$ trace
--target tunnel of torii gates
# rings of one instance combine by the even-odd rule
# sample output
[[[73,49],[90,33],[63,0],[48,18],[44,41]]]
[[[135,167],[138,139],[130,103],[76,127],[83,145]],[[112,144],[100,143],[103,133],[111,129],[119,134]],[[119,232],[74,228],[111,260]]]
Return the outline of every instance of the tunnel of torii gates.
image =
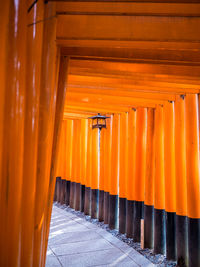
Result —
[[[155,253],[166,254],[167,258],[177,260],[180,266],[200,267],[200,188],[199,165],[199,103],[200,81],[200,5],[198,0],[168,0],[106,1],[64,1],[0,0],[0,7],[0,163],[0,266],[6,267],[21,266],[44,266],[53,199],[108,223],[111,228],[119,227],[119,231],[139,243],[141,234],[141,220],[144,219],[144,247],[152,248]],[[98,113],[108,116],[106,129],[92,129],[92,120],[87,118]]]

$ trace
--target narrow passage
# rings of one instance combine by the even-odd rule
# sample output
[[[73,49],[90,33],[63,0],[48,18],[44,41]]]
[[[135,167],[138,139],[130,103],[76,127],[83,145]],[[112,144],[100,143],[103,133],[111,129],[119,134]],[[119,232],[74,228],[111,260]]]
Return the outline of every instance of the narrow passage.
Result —
[[[156,266],[135,250],[103,229],[69,212],[54,205],[53,207],[51,223],[48,246],[46,263],[46,267],[63,267],[67,266],[71,267],[94,266],[111,266],[136,267],[140,266],[145,267],[151,267]]]

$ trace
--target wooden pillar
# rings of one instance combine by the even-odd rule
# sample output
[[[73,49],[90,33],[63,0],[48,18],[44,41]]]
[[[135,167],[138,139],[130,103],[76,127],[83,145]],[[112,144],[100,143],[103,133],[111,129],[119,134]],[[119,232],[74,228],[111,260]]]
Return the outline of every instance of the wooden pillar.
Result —
[[[19,266],[20,260],[21,238],[20,234],[21,224],[21,202],[23,182],[24,145],[24,126],[25,112],[26,64],[26,44],[27,30],[26,1],[1,1],[0,5],[1,27],[0,39],[2,42],[0,56],[1,61],[0,64],[1,79],[0,84],[1,85],[0,102],[2,106],[0,110],[0,142],[1,146],[0,150],[1,154],[0,159],[1,160],[0,167],[0,199],[1,203],[0,208],[0,252],[0,265],[5,267],[10,266]],[[31,229],[31,240],[33,243],[33,229]],[[32,258],[32,248],[28,247]],[[28,264],[32,259],[27,259]]]
[[[135,191],[134,215],[133,234],[133,238],[135,242],[140,242],[141,232],[141,219],[143,218],[144,200],[144,187],[145,183],[146,167],[146,145],[147,123],[147,109],[145,108],[138,108],[137,111],[136,133],[136,153],[135,174],[135,187],[134,185]]]
[[[76,162],[74,166],[75,178],[75,210],[80,210],[81,202],[81,187],[80,170],[80,160],[81,162],[80,155],[80,147],[81,129],[81,121],[79,118],[77,121],[77,129],[75,134],[76,138],[76,153],[75,158],[76,156]]]
[[[176,235],[177,245],[176,243],[177,249],[177,263],[180,265],[184,265],[188,266],[188,246],[187,237],[188,233],[187,226],[187,192],[186,169],[186,128],[185,105],[185,96],[177,96],[175,103],[175,159],[176,181]]]
[[[100,134],[100,164],[99,181],[99,217],[99,221],[103,221],[104,219],[104,202],[105,178],[106,180],[105,173],[105,168],[107,168],[106,155],[106,134],[107,129],[102,128]]]
[[[108,224],[109,220],[109,200],[110,190],[111,172],[111,167],[112,169],[111,162],[112,138],[112,129],[113,123],[112,125],[113,118],[113,114],[112,116],[111,114],[110,119],[107,120],[107,128],[105,134],[105,162],[106,166],[104,170],[105,171],[105,175],[104,194],[104,223],[107,224]]]
[[[99,188],[98,190],[99,182],[99,129],[92,129],[92,163],[91,161],[92,167],[91,186],[91,218],[97,218],[98,216],[98,204]]]
[[[166,253],[167,259],[172,260],[176,260],[176,191],[175,168],[175,121],[174,106],[174,102],[167,102],[164,106],[164,156],[165,188],[165,200],[166,222]]]
[[[195,94],[187,94],[185,98],[186,110],[186,162],[187,184],[187,200],[188,222],[188,235],[189,257],[189,267],[195,267],[200,266],[200,253],[199,255],[200,247],[200,178],[199,173],[200,169],[199,162],[199,120],[198,115],[199,111],[198,100],[198,96]]]
[[[85,195],[84,212],[87,216],[88,215],[90,214],[91,206],[91,185],[92,167],[92,122],[90,119],[88,122],[87,145],[87,161],[86,172],[85,189]]]
[[[81,209],[82,213],[84,211],[85,193],[86,174],[87,160],[87,138],[88,124],[88,120],[86,119],[82,119],[81,122],[81,135],[80,152],[80,168],[81,186]]]
[[[116,114],[112,116],[114,117],[113,118],[112,125],[113,123],[112,130],[112,144],[111,149],[112,147],[111,154],[111,176],[110,183],[109,188],[110,186],[109,205],[109,227],[112,229],[116,228],[118,212],[118,183],[119,163],[119,139],[120,115]]]
[[[159,105],[156,107],[155,114],[155,163],[156,161],[155,168],[154,193],[154,252],[158,254],[158,253],[163,254],[165,253],[165,192],[164,169],[164,125],[163,110],[163,106]]]
[[[144,218],[144,247],[147,248],[153,248],[154,226],[153,222],[154,220],[154,189],[155,167],[155,127],[154,129],[155,123],[155,110],[152,108],[148,108],[147,111],[147,136],[146,157],[146,170],[145,185]]]
[[[135,189],[135,179],[136,149],[136,116],[137,112],[136,109],[132,109],[129,113],[128,120],[128,140],[129,138],[128,145],[129,146],[128,153],[128,163],[129,161],[128,170],[128,178],[126,187],[127,189],[127,201],[126,220],[126,233],[127,237],[132,238],[133,236],[133,225],[134,209]]]
[[[129,162],[128,155],[128,113],[122,113],[120,116],[120,146],[119,159],[120,157],[119,164],[119,232],[121,233],[125,233],[126,231],[126,199],[127,195],[128,167],[128,160]]]

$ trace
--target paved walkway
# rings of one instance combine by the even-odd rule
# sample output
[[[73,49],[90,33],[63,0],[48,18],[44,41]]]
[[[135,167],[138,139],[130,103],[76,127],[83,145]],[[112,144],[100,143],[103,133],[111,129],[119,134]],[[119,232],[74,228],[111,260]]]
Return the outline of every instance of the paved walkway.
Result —
[[[71,267],[94,266],[108,266],[131,267],[139,266],[148,267],[156,266],[139,253],[103,229],[83,219],[54,205],[51,223],[48,247],[46,265],[46,267],[60,266],[64,267],[67,266]]]

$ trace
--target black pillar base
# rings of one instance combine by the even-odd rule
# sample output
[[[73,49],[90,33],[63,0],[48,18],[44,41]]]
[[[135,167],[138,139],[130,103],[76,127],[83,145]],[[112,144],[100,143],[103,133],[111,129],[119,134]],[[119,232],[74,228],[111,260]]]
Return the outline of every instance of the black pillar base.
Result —
[[[107,224],[108,224],[109,220],[109,215],[108,217],[109,213],[109,192],[104,192],[104,223]]]
[[[70,193],[70,207],[74,209],[75,205],[75,182],[71,182]]]
[[[80,183],[76,183],[75,188],[75,209],[76,211],[80,211],[81,197],[81,184]]]
[[[118,208],[118,195],[109,195],[109,225],[110,229],[115,229],[117,226]]]
[[[66,180],[61,180],[61,193],[60,204],[63,205],[65,204],[65,200],[66,188]]]
[[[123,234],[126,232],[126,198],[123,198],[119,197],[119,232]]]
[[[188,240],[189,258],[189,267],[199,267],[200,265],[200,219],[198,219],[188,218]]]
[[[141,221],[143,213],[144,203],[140,201],[134,201],[134,210],[133,227],[133,238],[134,242],[140,242],[141,236]]]
[[[154,229],[154,207],[149,205],[145,205],[144,208],[144,248],[153,248],[153,241],[154,233],[153,235]]]
[[[54,202],[57,201],[57,193],[58,181],[58,177],[56,177],[55,187],[54,194]]]
[[[99,190],[97,189],[91,189],[91,218],[96,219],[98,218],[98,204]]]
[[[168,260],[176,260],[176,213],[174,212],[166,212],[166,256]]]
[[[157,254],[165,254],[165,211],[160,209],[154,209],[154,253]]]
[[[85,196],[85,185],[81,185],[81,212],[84,212],[84,208]]]
[[[177,240],[176,244],[177,248],[177,266],[188,266],[188,226],[187,217],[185,216],[176,215],[176,236]]]
[[[133,236],[133,225],[134,209],[134,201],[128,200],[127,199],[126,206],[126,235],[128,238],[132,238]]]
[[[61,185],[61,177],[57,177],[57,202],[60,203],[60,199]]]
[[[70,198],[70,193],[71,181],[67,180],[66,183],[66,190],[65,199],[65,203],[68,207],[69,206]]]
[[[104,191],[103,190],[99,190],[99,219],[100,223],[102,221],[104,221]]]
[[[90,213],[91,196],[91,188],[89,187],[85,187],[85,196],[84,211],[85,215],[89,215]]]

